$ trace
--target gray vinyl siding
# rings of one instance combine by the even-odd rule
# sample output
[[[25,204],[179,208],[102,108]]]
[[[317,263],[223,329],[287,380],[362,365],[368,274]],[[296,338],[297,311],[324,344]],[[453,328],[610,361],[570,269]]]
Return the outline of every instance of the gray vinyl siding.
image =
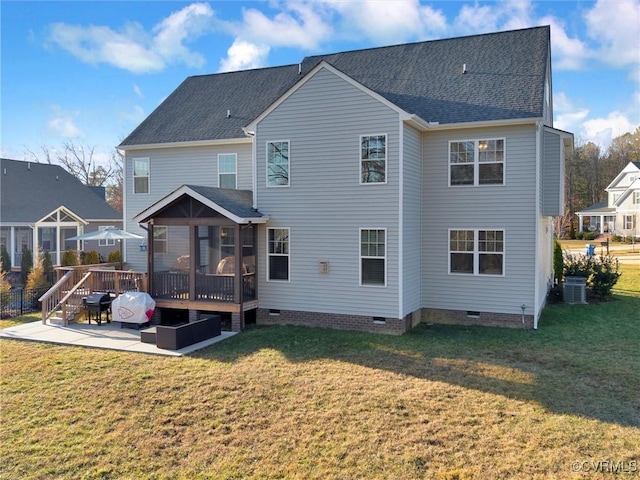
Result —
[[[403,204],[402,208],[403,216],[402,224],[403,232],[403,260],[402,273],[403,277],[402,294],[403,301],[402,308],[402,317],[421,308],[421,227],[422,183],[422,142],[420,132],[405,125],[403,136],[403,179],[402,192]]]
[[[259,228],[259,295],[261,308],[388,317],[397,319],[399,311],[398,253],[399,179],[399,117],[397,113],[331,72],[323,68],[258,123],[256,131],[258,209],[270,218],[267,227],[290,227],[290,282],[266,281],[266,227]],[[360,254],[359,228],[387,229],[386,287],[360,286],[359,270]],[[387,184],[360,185],[360,135],[387,134]],[[288,187],[266,188],[265,142],[290,140],[290,183]],[[329,273],[320,273],[319,261],[329,261]]]
[[[545,130],[543,136],[542,182],[542,215],[559,216],[563,214],[563,192],[561,139],[558,134]]]
[[[422,299],[424,307],[430,308],[503,313],[521,313],[521,304],[533,306],[535,293],[535,245],[537,222],[536,187],[536,129],[534,125],[430,132],[424,135],[424,170]],[[502,137],[506,139],[505,186],[478,186],[448,187],[448,149],[450,140],[466,140]],[[505,240],[504,277],[453,275],[448,273],[448,229],[503,229]]]
[[[251,190],[253,185],[252,170],[252,147],[250,143],[228,145],[197,147],[180,147],[130,151],[126,153],[125,168],[125,226],[128,231],[146,236],[147,232],[131,221],[133,217],[183,184],[190,184],[214,187],[218,187],[218,153],[237,153],[237,189]],[[149,158],[149,194],[133,194],[132,158]],[[140,240],[126,242],[126,259],[130,267],[137,271],[147,271],[147,252],[140,252]]]

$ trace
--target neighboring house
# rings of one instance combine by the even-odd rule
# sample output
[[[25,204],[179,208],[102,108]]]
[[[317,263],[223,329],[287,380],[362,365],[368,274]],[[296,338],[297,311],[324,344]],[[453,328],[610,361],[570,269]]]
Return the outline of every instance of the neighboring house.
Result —
[[[573,144],[572,134],[553,129],[550,27],[536,28],[307,57],[298,65],[189,77],[118,146],[125,151],[125,228],[148,233],[148,253],[128,244],[128,262],[137,269],[148,270],[151,293],[162,316],[187,312],[190,320],[207,311],[229,313],[234,331],[242,329],[245,321],[297,324],[400,334],[421,321],[536,327],[552,278],[553,217],[564,213],[564,157]]]
[[[626,237],[640,237],[640,162],[630,162],[606,188],[607,200],[592,205],[577,213],[579,220],[579,231],[585,231],[585,218],[588,219],[588,230],[602,234],[609,233]]]
[[[68,249],[96,250],[105,258],[112,250],[118,250],[118,246],[111,241],[101,241],[81,242],[65,240],[81,233],[85,233],[109,226],[122,227],[122,215],[105,202],[105,188],[84,186],[81,181],[58,165],[4,159],[0,159],[0,244],[5,245],[11,257],[12,268],[20,268],[23,250],[27,248],[33,252],[35,246],[50,253],[54,265],[59,265],[62,252]]]

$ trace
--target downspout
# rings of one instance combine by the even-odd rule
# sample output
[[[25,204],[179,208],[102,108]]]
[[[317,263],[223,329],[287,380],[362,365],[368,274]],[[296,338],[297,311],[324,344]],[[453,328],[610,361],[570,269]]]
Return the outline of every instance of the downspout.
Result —
[[[403,282],[404,274],[403,268],[404,264],[403,254],[404,250],[403,246],[404,238],[403,225],[404,217],[403,213],[404,201],[404,193],[403,189],[404,185],[403,172],[403,167],[404,159],[403,155],[404,151],[403,147],[404,139],[404,126],[402,118],[399,118],[399,149],[398,154],[399,188],[399,194],[398,237],[398,267],[399,311],[399,319],[402,321],[404,317],[404,299],[403,290],[404,280]]]

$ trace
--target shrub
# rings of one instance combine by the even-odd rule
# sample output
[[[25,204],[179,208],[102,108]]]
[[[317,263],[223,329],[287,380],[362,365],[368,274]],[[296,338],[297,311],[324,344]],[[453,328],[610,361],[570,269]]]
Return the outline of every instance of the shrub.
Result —
[[[619,271],[619,264],[618,260],[610,255],[600,257],[592,262],[592,272],[589,283],[593,293],[601,298],[603,298],[610,295],[613,287],[617,282],[621,274]]]
[[[11,269],[11,258],[7,249],[5,245],[0,246],[0,272],[9,272]]]
[[[564,255],[564,276],[578,276],[585,277],[587,285],[590,287],[593,294],[601,298],[609,296],[613,287],[616,283],[621,274],[619,271],[619,264],[618,260],[610,255],[596,257],[592,257],[584,255],[575,255],[565,252]]]
[[[107,263],[118,263],[122,262],[122,258],[119,250],[114,250],[116,251],[111,251],[108,256]]]
[[[53,271],[53,264],[50,252],[46,251],[43,255],[42,259],[42,263],[45,276],[49,276]]]
[[[22,283],[26,282],[29,274],[33,268],[33,256],[31,250],[27,248],[25,248],[22,253],[21,269]]]
[[[88,252],[87,251],[83,259],[83,265],[88,265],[99,264],[100,262],[100,257],[97,251],[96,250],[92,250]]]
[[[612,241],[615,242],[620,242],[622,241],[622,237],[620,235],[614,234],[612,237]]]
[[[597,235],[596,232],[584,232],[583,237],[584,240],[593,240],[595,239]]]
[[[4,271],[0,271],[0,294],[4,294],[9,292],[11,289],[11,285],[7,279],[6,277],[8,273]]]
[[[571,224],[570,222],[569,238],[572,239],[576,239],[576,232],[575,225],[572,220]]]
[[[557,239],[554,239],[553,264],[555,278],[557,283],[561,283],[563,278],[564,262],[562,248],[560,244]]]
[[[582,240],[584,236],[584,232],[577,232],[575,236],[575,239],[580,240]]]
[[[67,250],[62,254],[61,266],[74,266],[78,265],[78,257],[75,251],[71,250]]]
[[[44,262],[40,260],[37,260],[35,265],[29,273],[28,276],[25,287],[26,289],[31,290],[46,288],[48,285],[45,275]],[[37,256],[40,258],[40,255]]]

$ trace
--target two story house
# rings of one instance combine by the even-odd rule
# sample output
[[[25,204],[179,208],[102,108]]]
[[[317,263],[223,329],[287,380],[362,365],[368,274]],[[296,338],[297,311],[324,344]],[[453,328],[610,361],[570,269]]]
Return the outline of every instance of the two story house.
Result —
[[[298,65],[189,77],[118,146],[125,152],[125,228],[148,235],[148,250],[127,245],[127,263],[149,272],[149,285],[161,316],[182,312],[191,320],[206,312],[223,312],[230,317],[233,330],[241,330],[247,320],[265,324],[287,323],[400,334],[420,322],[435,322],[536,327],[552,278],[553,217],[563,214],[564,157],[573,144],[572,134],[553,128],[550,28],[536,28],[305,57]]]
[[[588,219],[588,226],[589,230],[603,234],[608,233],[618,235],[625,238],[630,237],[640,237],[640,162],[629,162],[625,167],[606,188],[607,200],[592,205],[577,213],[579,220],[579,231],[584,231],[585,225],[585,219]]]

